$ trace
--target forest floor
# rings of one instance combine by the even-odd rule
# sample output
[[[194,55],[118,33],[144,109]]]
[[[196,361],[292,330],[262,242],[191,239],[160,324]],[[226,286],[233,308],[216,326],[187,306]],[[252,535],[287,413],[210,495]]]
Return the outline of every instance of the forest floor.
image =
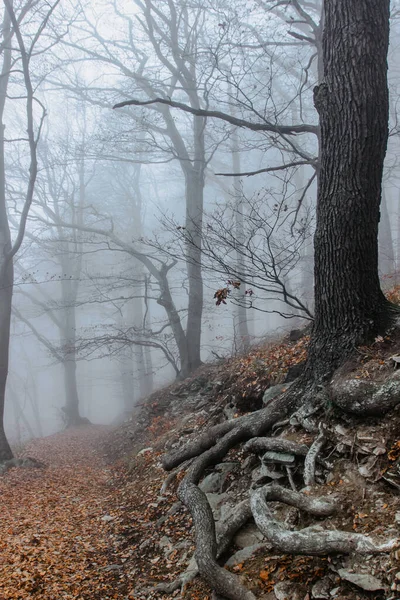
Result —
[[[192,600],[212,600],[211,590],[198,577],[181,589],[166,593],[156,590],[157,584],[172,582],[186,570],[194,551],[192,520],[186,508],[177,501],[176,489],[185,472],[179,470],[165,486],[167,475],[161,465],[161,455],[178,447],[211,425],[261,408],[265,388],[284,382],[288,374],[304,360],[307,337],[294,341],[282,340],[256,348],[245,355],[203,367],[189,379],[158,391],[139,406],[130,420],[116,428],[86,426],[30,442],[21,455],[37,459],[43,466],[12,468],[0,477],[0,599],[87,600],[165,600],[176,597]],[[330,472],[321,473],[319,482],[312,494],[335,497],[342,507],[338,514],[318,521],[319,526],[387,537],[400,536],[400,411],[398,407],[384,418],[362,420],[331,414],[329,438],[322,455],[335,466]],[[228,566],[260,600],[332,598],[339,600],[400,599],[400,550],[377,556],[295,557],[275,552],[262,541],[248,556]],[[217,489],[208,494],[218,520],[220,509],[228,510],[249,491],[257,464],[239,447],[230,451],[223,463],[207,472],[218,483]],[[400,355],[400,336],[395,339],[379,339],[369,348],[362,348],[350,369],[354,377],[378,381],[393,373],[393,356]],[[276,516],[290,528],[304,527],[313,523],[296,509],[276,506]],[[295,424],[280,429],[281,437],[309,446],[316,437]],[[254,524],[246,527],[245,542],[236,537],[222,562],[254,542]],[[361,585],[378,585],[378,589],[369,591],[350,581],[353,575],[360,576]],[[294,471],[295,483],[302,487],[302,466],[300,461]]]
[[[115,565],[121,559],[118,543],[113,535],[111,511],[118,505],[118,494],[113,485],[113,473],[101,450],[108,428],[92,426],[67,431],[31,442],[24,448],[23,455],[34,458],[44,464],[39,468],[13,468],[0,478],[0,599],[26,599],[37,598],[49,600],[85,599],[104,600],[111,598],[123,598],[129,594],[130,583]]]

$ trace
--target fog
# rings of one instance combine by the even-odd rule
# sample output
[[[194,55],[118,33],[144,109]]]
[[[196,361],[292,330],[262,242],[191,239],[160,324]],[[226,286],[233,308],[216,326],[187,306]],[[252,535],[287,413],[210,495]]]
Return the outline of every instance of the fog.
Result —
[[[8,262],[1,266],[0,374],[5,395],[5,431],[13,446],[84,421],[111,425],[127,417],[137,403],[160,387],[194,372],[201,364],[232,356],[270,337],[307,325],[313,314],[313,237],[318,168],[318,118],[313,102],[313,89],[323,77],[321,47],[321,3],[299,1],[303,16],[288,2],[225,0],[213,1],[159,0],[42,2],[3,4],[1,49],[0,118],[4,138],[0,139],[0,241],[3,254],[11,250],[14,274]],[[400,37],[399,2],[392,2],[391,45],[389,56],[390,106],[390,133],[380,225],[380,271],[385,286],[396,284],[400,254],[398,90],[400,74],[396,58]],[[6,321],[11,309],[11,327]]]

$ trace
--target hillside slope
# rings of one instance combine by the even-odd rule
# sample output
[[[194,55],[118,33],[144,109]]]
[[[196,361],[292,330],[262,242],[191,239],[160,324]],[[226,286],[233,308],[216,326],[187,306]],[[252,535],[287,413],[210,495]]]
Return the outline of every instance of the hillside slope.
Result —
[[[335,513],[312,517],[308,511],[272,500],[270,518],[293,532],[312,525],[318,531],[342,531],[354,543],[352,532],[368,536],[360,539],[386,544],[384,553],[375,553],[377,547],[347,554],[336,551],[318,556],[297,556],[277,550],[256,527],[250,514],[244,513],[236,522],[242,526],[228,532],[230,540],[219,559],[256,598],[335,598],[353,600],[364,598],[400,598],[400,553],[398,546],[400,527],[400,409],[399,405],[385,416],[362,418],[345,414],[328,402],[322,412],[300,421],[294,418],[275,427],[272,436],[287,447],[259,453],[241,445],[231,449],[225,457],[206,469],[200,487],[206,494],[218,528],[223,527],[239,506],[245,506],[250,494],[270,483],[301,492],[304,497],[335,501]],[[192,577],[196,572],[192,558],[195,548],[192,518],[176,495],[177,488],[193,458],[167,473],[160,464],[166,453],[172,455],[192,441],[205,439],[203,432],[261,408],[276,393],[285,391],[300,369],[298,365],[304,360],[307,337],[293,342],[286,340],[255,349],[247,355],[202,368],[191,378],[156,393],[137,409],[136,414],[113,434],[108,446],[114,455],[124,453],[127,470],[121,468],[119,481],[126,509],[118,524],[126,543],[126,560],[123,566],[133,584],[132,597],[139,599],[179,597],[195,599],[218,598],[200,577]],[[339,387],[349,381],[378,387],[398,376],[394,370],[399,344],[398,334],[359,350],[358,358],[346,366],[336,378]],[[318,437],[320,441],[313,484],[305,485],[305,455]],[[317,430],[324,420],[323,434]]]

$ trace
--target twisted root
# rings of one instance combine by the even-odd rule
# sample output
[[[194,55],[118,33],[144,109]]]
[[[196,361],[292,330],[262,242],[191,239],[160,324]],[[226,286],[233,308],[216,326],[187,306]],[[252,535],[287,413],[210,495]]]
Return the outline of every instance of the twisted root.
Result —
[[[303,510],[316,516],[330,516],[335,510],[335,505],[325,499],[315,499],[307,497],[300,493],[283,488],[278,485],[274,484],[259,489],[252,494],[251,501],[251,507],[254,519],[259,529],[275,548],[284,553],[321,556],[329,554],[342,553],[346,554],[354,552],[362,554],[372,554],[389,552],[398,547],[399,543],[397,539],[385,541],[377,541],[362,534],[352,533],[341,531],[328,531],[316,532],[310,528],[306,528],[300,531],[290,531],[274,518],[268,506],[268,502],[275,501],[280,501]]]

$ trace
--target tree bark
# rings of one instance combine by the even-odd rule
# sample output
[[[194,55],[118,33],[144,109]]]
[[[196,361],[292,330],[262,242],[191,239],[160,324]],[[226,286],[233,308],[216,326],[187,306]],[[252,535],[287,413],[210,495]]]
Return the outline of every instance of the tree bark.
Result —
[[[325,380],[335,368],[357,344],[367,341],[385,330],[391,322],[393,313],[381,290],[378,275],[378,229],[382,174],[388,135],[388,108],[387,57],[389,34],[389,0],[356,0],[325,0],[325,28],[323,37],[324,81],[314,89],[315,104],[320,116],[321,138],[321,163],[317,207],[317,222],[314,242],[315,254],[315,318],[306,373],[315,380]]]

